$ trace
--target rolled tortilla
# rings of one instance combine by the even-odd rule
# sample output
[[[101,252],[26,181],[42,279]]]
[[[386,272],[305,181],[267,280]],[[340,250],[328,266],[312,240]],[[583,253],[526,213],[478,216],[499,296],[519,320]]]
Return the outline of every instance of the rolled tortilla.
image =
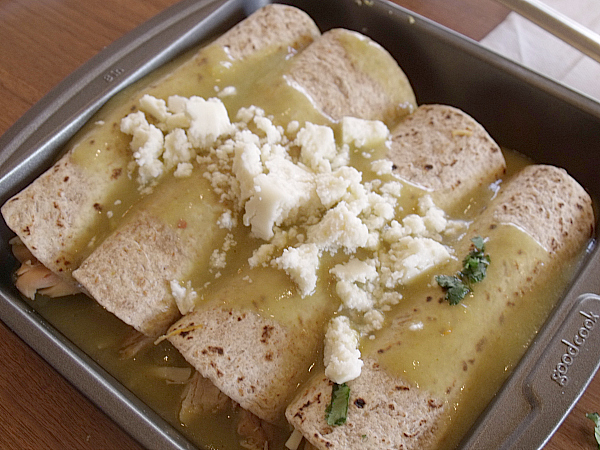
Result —
[[[328,38],[316,40],[307,51],[302,52],[296,60],[287,78],[290,84],[306,94],[325,115],[336,121],[345,116],[357,117],[383,121],[391,128],[416,107],[416,100],[410,84],[404,73],[390,54],[378,44],[362,34],[343,29],[334,29],[327,32]]]
[[[246,269],[215,292],[207,295],[207,301],[193,312],[180,319],[168,332],[169,340],[196,369],[236,402],[262,419],[272,422],[280,421],[284,409],[295,393],[298,385],[308,378],[312,366],[323,345],[323,336],[326,325],[340,305],[330,274],[322,270],[315,293],[303,298],[284,272],[271,267],[259,267],[254,269]],[[477,189],[483,189],[505,171],[504,158],[491,137],[467,114],[443,105],[433,105],[429,107],[421,107],[414,113],[418,118],[412,121],[422,134],[437,133],[442,137],[436,140],[413,139],[411,149],[415,158],[433,158],[442,153],[453,153],[457,162],[450,169],[434,173],[422,165],[412,164],[412,160],[394,151],[397,145],[395,137],[388,153],[399,173],[408,165],[413,175],[410,181],[426,185],[435,182],[434,191],[449,209],[456,205],[450,200],[460,201],[468,194]],[[478,164],[472,172],[459,169],[470,164],[474,153],[487,164]],[[470,128],[474,133],[453,137],[452,130]],[[423,195],[424,191],[409,191],[406,196]],[[476,176],[476,185],[466,178]],[[326,266],[326,254],[321,265]],[[450,112],[452,120],[445,119]]]
[[[350,395],[347,423],[337,427],[329,426],[325,419],[325,410],[331,400],[332,382],[321,374],[314,376],[287,409],[286,417],[317,449],[346,449],[353,448],[380,449],[403,448],[408,449],[453,448],[506,377],[506,368],[515,365],[523,351],[523,342],[531,339],[553,305],[543,305],[542,299],[560,294],[544,287],[564,272],[567,262],[580,253],[593,232],[594,221],[590,197],[564,170],[548,166],[528,166],[511,179],[490,206],[474,223],[459,249],[463,253],[468,251],[469,237],[477,234],[488,238],[486,249],[491,258],[486,279],[474,287],[474,293],[456,307],[445,302],[440,290],[435,286],[414,293],[406,305],[400,305],[387,328],[363,347],[364,366],[360,377],[348,383]],[[512,346],[521,347],[509,357],[505,350]]]
[[[113,98],[70,143],[64,156],[50,169],[30,185],[3,205],[2,214],[9,227],[16,233],[42,264],[69,282],[74,283],[71,273],[79,266],[116,226],[117,219],[139,200],[136,183],[127,175],[132,156],[128,146],[130,138],[121,132],[119,124],[122,118],[137,108],[139,99],[145,94],[163,97],[170,95],[190,96],[204,91],[206,95],[214,95],[214,81],[210,85],[199,83],[181,83],[181,77],[213,80],[209,60],[226,56],[232,61],[246,60],[257,53],[277,52],[302,49],[320,34],[312,19],[296,8],[280,5],[269,5],[242,22],[208,46],[203,48],[186,63],[171,72],[160,71],[149,77],[145,88],[133,87]],[[108,210],[112,213],[112,220],[107,217]]]
[[[228,232],[217,224],[227,207],[212,190],[209,182],[204,178],[201,167],[195,167],[192,177],[176,181],[167,181],[156,187],[152,195],[128,214],[128,219],[89,256],[73,274],[76,279],[95,300],[124,321],[144,334],[158,336],[181,315],[171,292],[171,282],[194,279],[198,287],[211,280],[210,259],[214,251],[218,252]],[[326,33],[289,61],[289,67],[282,63],[267,78],[277,80],[271,94],[265,94],[267,87],[258,90],[250,83],[248,91],[239,90],[239,95],[252,105],[271,106],[271,111],[292,110],[290,119],[305,121],[307,117],[327,121],[321,115],[324,109],[333,102],[349,102],[345,96],[331,94],[325,99],[311,97],[309,103],[305,94],[312,92],[314,80],[296,81],[291,87],[284,78],[295,75],[301,66],[303,75],[310,72],[320,73],[320,82],[347,77],[365,82],[364,88],[374,92],[385,91],[390,84],[406,93],[406,98],[397,97],[387,100],[393,105],[400,103],[407,105],[406,109],[363,110],[360,117],[393,120],[401,112],[405,114],[413,108],[414,96],[405,76],[395,62],[382,48],[373,43],[360,50],[360,55],[354,55],[352,43],[369,41],[359,34],[345,30],[334,30]],[[359,76],[363,68],[349,69],[349,61],[365,54],[367,58],[380,59],[381,73]],[[313,62],[315,52],[327,52],[327,48],[337,54],[342,66],[329,66],[327,70]],[[356,94],[351,100],[360,101]],[[289,108],[289,104],[295,104],[297,108]],[[276,120],[284,120],[276,113]],[[302,107],[302,97],[307,105]],[[271,103],[274,97],[278,102]],[[183,222],[185,227],[177,226]]]
[[[8,223],[45,265],[73,282],[72,273],[83,289],[103,306],[142,333],[153,336],[160,335],[180,314],[171,294],[170,281],[186,278],[191,270],[208,271],[208,262],[213,250],[221,245],[227,233],[216,224],[224,209],[200,171],[185,179],[174,180],[170,177],[154,189],[151,195],[139,195],[139,187],[128,173],[132,158],[127,136],[120,131],[120,120],[138,107],[143,94],[155,95],[159,98],[177,94],[214,96],[220,63],[228,63],[220,77],[224,83],[239,67],[250,69],[266,59],[284,60],[285,53],[299,51],[320,34],[313,21],[298,9],[280,5],[271,5],[262,9],[198,52],[192,59],[130,97],[122,95],[100,112],[99,118],[72,149],[49,171],[4,205],[3,213]],[[260,77],[261,71],[248,70],[245,81],[251,84],[254,77]]]
[[[407,181],[431,193],[436,204],[446,210],[450,210],[464,203],[478,187],[488,185],[501,178],[507,170],[501,150],[483,127],[472,118],[456,108],[445,105],[427,104],[420,107],[393,129],[393,134],[388,156],[394,163],[394,174]],[[420,150],[415,152],[415,146]]]

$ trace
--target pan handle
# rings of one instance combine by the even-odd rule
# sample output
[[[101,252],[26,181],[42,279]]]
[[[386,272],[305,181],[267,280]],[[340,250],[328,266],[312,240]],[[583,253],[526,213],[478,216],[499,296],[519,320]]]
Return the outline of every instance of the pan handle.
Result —
[[[600,62],[600,35],[592,31],[575,21],[545,4],[539,0],[495,0],[498,2],[531,21],[598,62]]]
[[[600,266],[600,249],[592,243],[588,257],[574,284],[557,307],[551,318],[542,329],[508,380],[461,444],[460,449],[496,448],[504,450],[541,449],[570,412],[589,384],[600,367]]]
[[[600,296],[593,294],[586,294],[579,297],[568,313],[567,317],[542,351],[532,348],[513,375],[483,416],[487,419],[476,424],[460,448],[465,449],[494,448],[503,450],[540,449],[544,446],[571,410],[587,387],[600,366]],[[535,354],[533,358],[527,358],[531,353]],[[536,341],[532,346],[540,345]]]

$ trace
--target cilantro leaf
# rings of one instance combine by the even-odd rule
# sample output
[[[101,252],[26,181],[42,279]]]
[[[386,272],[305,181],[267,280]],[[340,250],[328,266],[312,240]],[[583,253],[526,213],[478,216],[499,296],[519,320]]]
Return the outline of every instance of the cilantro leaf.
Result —
[[[338,426],[344,424],[347,419],[348,408],[350,393],[350,389],[346,383],[340,384],[334,383],[332,387],[332,396],[330,404],[326,407],[326,419],[328,424],[332,426]]]
[[[442,288],[446,290],[446,298],[451,305],[455,305],[459,303],[470,292],[470,288],[463,283],[461,279],[456,276],[451,276],[441,275],[436,277],[436,281]]]
[[[444,275],[436,276],[436,281],[446,292],[446,299],[452,305],[458,304],[468,294],[472,291],[472,284],[480,282],[484,279],[487,273],[487,268],[491,261],[489,255],[485,255],[485,246],[484,239],[479,236],[472,238],[473,248],[467,256],[463,259],[462,264],[463,269],[458,272],[456,276],[446,276]]]
[[[587,412],[586,417],[594,422],[595,426],[594,432],[596,441],[598,443],[598,447],[600,450],[600,416],[599,414],[595,412],[596,413],[588,413]]]
[[[467,278],[469,283],[477,283],[481,281],[485,278],[487,271],[487,267],[490,262],[490,258],[481,251],[477,250],[478,251],[473,251],[467,255],[463,261],[463,269],[461,272],[464,278]]]
[[[484,239],[480,236],[476,236],[471,239],[471,241],[476,249],[483,252],[485,248]]]

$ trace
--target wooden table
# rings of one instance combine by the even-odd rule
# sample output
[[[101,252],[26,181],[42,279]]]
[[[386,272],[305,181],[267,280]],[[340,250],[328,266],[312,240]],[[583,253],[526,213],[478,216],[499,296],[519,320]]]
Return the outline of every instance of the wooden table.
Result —
[[[116,39],[178,0],[0,0],[0,134],[4,133],[21,115],[67,75]],[[141,449],[139,445],[67,382],[59,374],[0,322],[0,449]],[[480,39],[505,18],[507,10],[490,0],[394,0],[400,4],[475,39]],[[579,402],[547,446],[547,450],[596,448],[593,437],[592,423],[584,417],[586,412],[600,410],[600,374],[595,379]]]

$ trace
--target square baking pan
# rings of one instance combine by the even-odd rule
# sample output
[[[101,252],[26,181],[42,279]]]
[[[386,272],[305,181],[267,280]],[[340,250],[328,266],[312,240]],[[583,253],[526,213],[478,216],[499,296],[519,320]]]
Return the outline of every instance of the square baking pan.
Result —
[[[397,60],[411,82],[419,103],[444,103],[462,109],[481,123],[501,146],[519,151],[539,162],[563,167],[588,190],[594,200],[600,199],[600,187],[597,181],[600,170],[600,104],[584,96],[490,52],[474,42],[437,24],[384,0],[294,0],[287,3],[305,10],[323,31],[336,27],[352,29],[367,35],[385,47]],[[115,42],[72,74],[32,108],[0,138],[0,204],[4,202],[49,167],[65,143],[112,95],[186,50],[223,32],[267,2],[259,0],[184,0]],[[600,358],[600,297],[600,256],[593,240],[575,278],[513,373],[462,442],[461,448],[533,449],[542,447],[574,405],[598,369]],[[194,449],[194,445],[40,315],[18,293],[10,277],[16,266],[8,241],[13,235],[3,221],[0,225],[0,319],[115,421],[147,448],[174,449]],[[565,360],[567,349],[563,341],[581,334],[586,329],[584,342],[576,356]],[[564,373],[560,383],[552,378],[557,369]]]

